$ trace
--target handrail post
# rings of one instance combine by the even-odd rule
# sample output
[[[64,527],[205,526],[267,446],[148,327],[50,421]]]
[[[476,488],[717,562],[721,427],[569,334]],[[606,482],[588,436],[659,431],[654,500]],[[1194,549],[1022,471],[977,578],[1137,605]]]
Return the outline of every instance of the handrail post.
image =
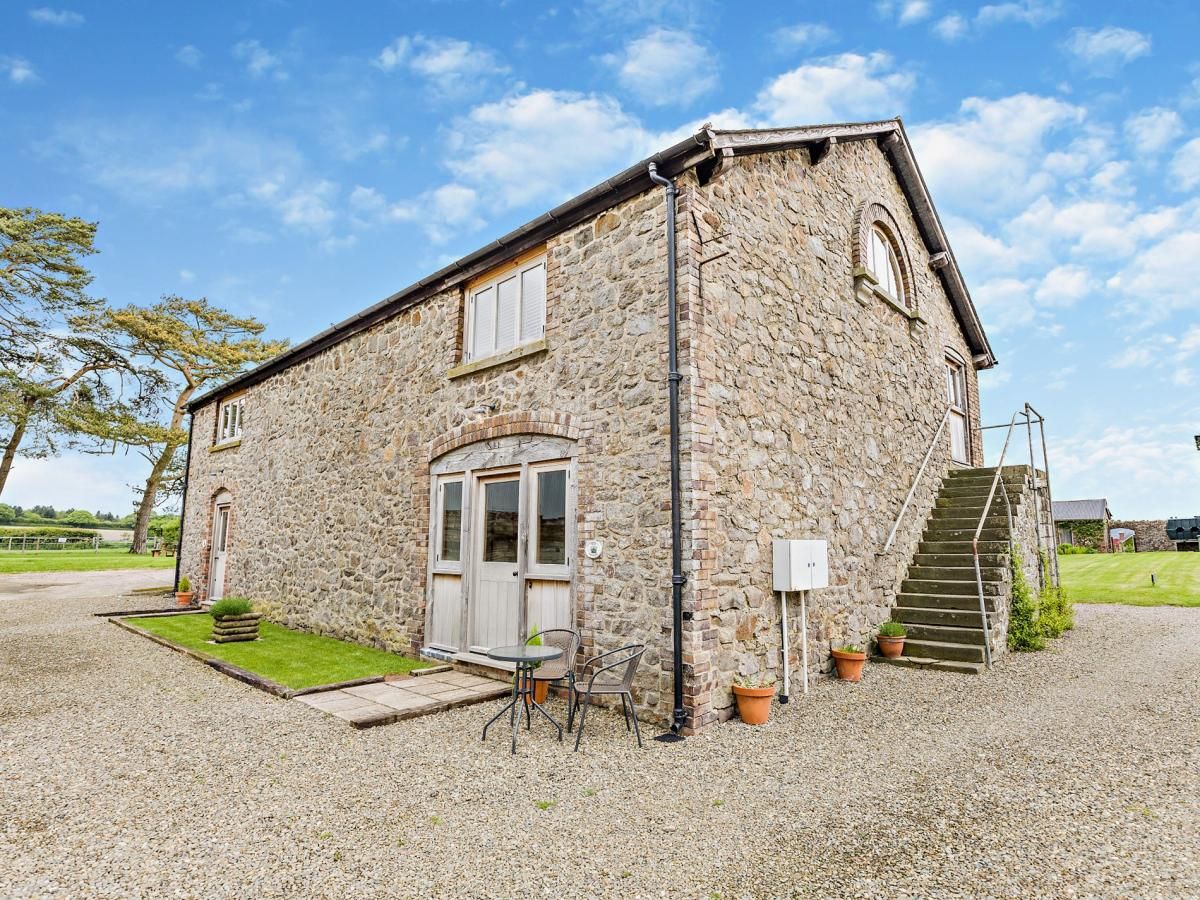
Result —
[[[1042,518],[1039,500],[1039,491],[1037,471],[1034,454],[1032,438],[1032,423],[1031,408],[1026,401],[1024,408],[1032,483],[1035,524],[1035,537],[1037,546],[1038,564],[1038,577],[1039,591],[1045,590],[1045,577],[1041,563],[1043,550]]]
[[[879,555],[886,555],[894,540],[900,524],[920,482],[922,476],[936,446],[939,438],[949,419],[952,408],[948,406],[927,450],[889,535],[884,547]]]
[[[1061,586],[1057,548],[1057,535],[1053,518],[1052,507],[1052,494],[1048,461],[1048,457],[1044,426],[1045,418],[1033,407],[1026,403],[1029,409],[1038,418],[1043,460],[1043,469],[1045,476],[1045,492],[1047,511],[1050,521],[1052,551],[1051,553],[1054,584],[1056,588]]]
[[[980,612],[983,630],[985,662],[988,669],[992,668],[990,624],[988,618],[982,580],[977,536],[972,541],[972,547],[979,602]]]

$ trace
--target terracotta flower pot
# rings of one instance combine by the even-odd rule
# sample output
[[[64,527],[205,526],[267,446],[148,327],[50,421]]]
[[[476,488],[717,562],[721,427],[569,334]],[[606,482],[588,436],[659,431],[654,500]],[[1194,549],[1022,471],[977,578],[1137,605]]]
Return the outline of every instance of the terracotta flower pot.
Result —
[[[178,606],[182,607],[186,607],[191,605],[194,592],[189,591],[187,592],[175,592],[175,596]]]
[[[545,704],[548,698],[550,682],[543,680],[533,680],[533,692],[532,694],[534,702],[541,704]]]
[[[831,651],[834,658],[839,680],[855,682],[861,681],[863,667],[866,660],[866,652],[853,653],[835,649]]]
[[[876,640],[880,651],[883,656],[889,658],[897,658],[903,654],[903,648],[905,640],[905,636],[891,636],[877,635]]]
[[[758,688],[746,687],[734,684],[732,690],[736,698],[739,716],[744,723],[755,726],[765,724],[769,718],[772,700],[776,692],[776,687],[772,685]]]

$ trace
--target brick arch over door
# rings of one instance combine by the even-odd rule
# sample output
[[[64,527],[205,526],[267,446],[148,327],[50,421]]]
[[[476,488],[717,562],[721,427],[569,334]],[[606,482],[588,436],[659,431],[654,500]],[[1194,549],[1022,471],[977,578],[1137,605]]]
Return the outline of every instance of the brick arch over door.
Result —
[[[890,239],[896,256],[905,295],[904,302],[912,309],[916,309],[916,296],[913,278],[913,271],[908,249],[898,222],[890,211],[880,203],[872,201],[863,201],[856,212],[852,251],[852,265],[855,271],[869,268],[869,245],[872,230],[877,224]]]
[[[579,430],[569,413],[512,412],[492,416],[478,421],[466,423],[440,436],[430,443],[429,460],[431,461],[463,446],[480,441],[520,434],[542,434],[578,440]]]

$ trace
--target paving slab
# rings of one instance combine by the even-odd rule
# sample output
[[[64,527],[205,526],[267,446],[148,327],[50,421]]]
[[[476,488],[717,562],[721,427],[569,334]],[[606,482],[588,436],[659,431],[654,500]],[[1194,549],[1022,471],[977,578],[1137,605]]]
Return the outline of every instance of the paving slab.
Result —
[[[415,678],[359,685],[302,695],[294,699],[311,707],[349,722],[356,728],[370,727],[508,696],[512,685],[506,681],[495,680],[453,670]]]

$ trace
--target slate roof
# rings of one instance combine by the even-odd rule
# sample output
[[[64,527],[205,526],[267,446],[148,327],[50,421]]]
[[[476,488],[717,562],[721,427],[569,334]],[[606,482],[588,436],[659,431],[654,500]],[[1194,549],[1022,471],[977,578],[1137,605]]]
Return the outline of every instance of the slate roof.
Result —
[[[1101,520],[1112,516],[1105,499],[1093,499],[1052,501],[1052,514],[1054,521],[1078,521]]]

